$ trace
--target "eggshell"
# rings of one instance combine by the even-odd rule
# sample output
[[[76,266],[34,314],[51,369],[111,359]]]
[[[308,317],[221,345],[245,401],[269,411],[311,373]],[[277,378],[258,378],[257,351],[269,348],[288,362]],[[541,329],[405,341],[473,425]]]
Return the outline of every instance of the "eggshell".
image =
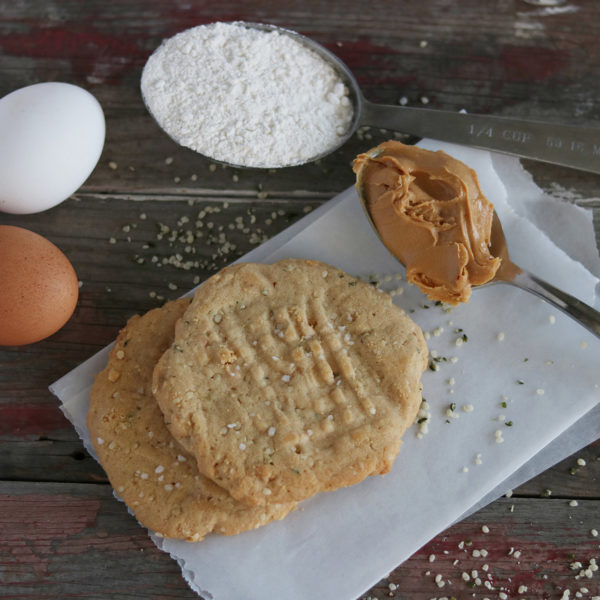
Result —
[[[0,211],[17,214],[28,214],[43,211],[58,204],[66,199],[81,186],[91,173],[100,157],[105,140],[105,120],[100,104],[89,92],[75,85],[57,82],[47,82],[33,85],[17,90],[0,99]]]
[[[51,335],[63,326],[73,313],[78,299],[78,279],[70,262],[59,248],[43,237],[31,231],[15,226],[0,225],[0,345],[24,345],[39,341]]]

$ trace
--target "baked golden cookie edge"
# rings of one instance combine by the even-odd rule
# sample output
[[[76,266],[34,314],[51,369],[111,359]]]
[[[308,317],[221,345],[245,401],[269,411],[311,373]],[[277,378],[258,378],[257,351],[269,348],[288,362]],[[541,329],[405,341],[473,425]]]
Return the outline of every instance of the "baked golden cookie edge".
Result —
[[[106,367],[96,376],[91,392],[87,423],[94,449],[115,491],[143,525],[165,537],[198,541],[211,532],[233,535],[284,517],[295,505],[274,504],[267,507],[250,507],[235,500],[223,489],[199,473],[194,459],[173,438],[166,427],[162,413],[151,393],[151,378],[155,363],[172,342],[176,322],[190,303],[188,298],[168,303],[141,316],[133,316],[121,331],[110,353]]]

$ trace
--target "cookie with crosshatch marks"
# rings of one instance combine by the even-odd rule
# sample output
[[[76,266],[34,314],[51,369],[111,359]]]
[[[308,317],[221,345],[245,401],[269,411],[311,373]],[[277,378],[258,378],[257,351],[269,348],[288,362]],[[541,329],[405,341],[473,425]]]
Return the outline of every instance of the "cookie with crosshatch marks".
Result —
[[[168,303],[141,316],[133,316],[120,333],[110,354],[106,368],[98,374],[92,387],[87,423],[96,453],[114,488],[142,524],[164,536],[198,541],[211,532],[229,535],[257,527],[275,519],[281,519],[293,508],[293,504],[252,507],[235,500],[224,490],[199,473],[194,458],[179,446],[168,431],[161,412],[151,393],[152,372],[156,362],[172,341],[176,321],[190,304],[189,298]]]
[[[320,492],[354,484],[371,475],[388,472],[400,448],[402,434],[413,423],[421,401],[420,378],[427,364],[427,348],[420,328],[385,293],[335,268],[316,261],[289,259],[271,265],[247,263],[227,267],[204,283],[177,324],[174,342],[161,358],[154,371],[153,392],[175,438],[196,458],[200,471],[242,501],[252,505],[299,501]]]

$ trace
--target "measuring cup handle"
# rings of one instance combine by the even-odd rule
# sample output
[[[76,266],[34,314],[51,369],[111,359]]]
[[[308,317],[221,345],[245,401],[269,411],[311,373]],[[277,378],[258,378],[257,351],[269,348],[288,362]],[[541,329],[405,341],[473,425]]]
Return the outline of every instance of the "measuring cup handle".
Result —
[[[600,174],[600,128],[587,128],[534,121],[530,121],[490,115],[481,115],[429,109],[377,104],[364,100],[360,124],[399,131],[418,136],[506,153]]]

